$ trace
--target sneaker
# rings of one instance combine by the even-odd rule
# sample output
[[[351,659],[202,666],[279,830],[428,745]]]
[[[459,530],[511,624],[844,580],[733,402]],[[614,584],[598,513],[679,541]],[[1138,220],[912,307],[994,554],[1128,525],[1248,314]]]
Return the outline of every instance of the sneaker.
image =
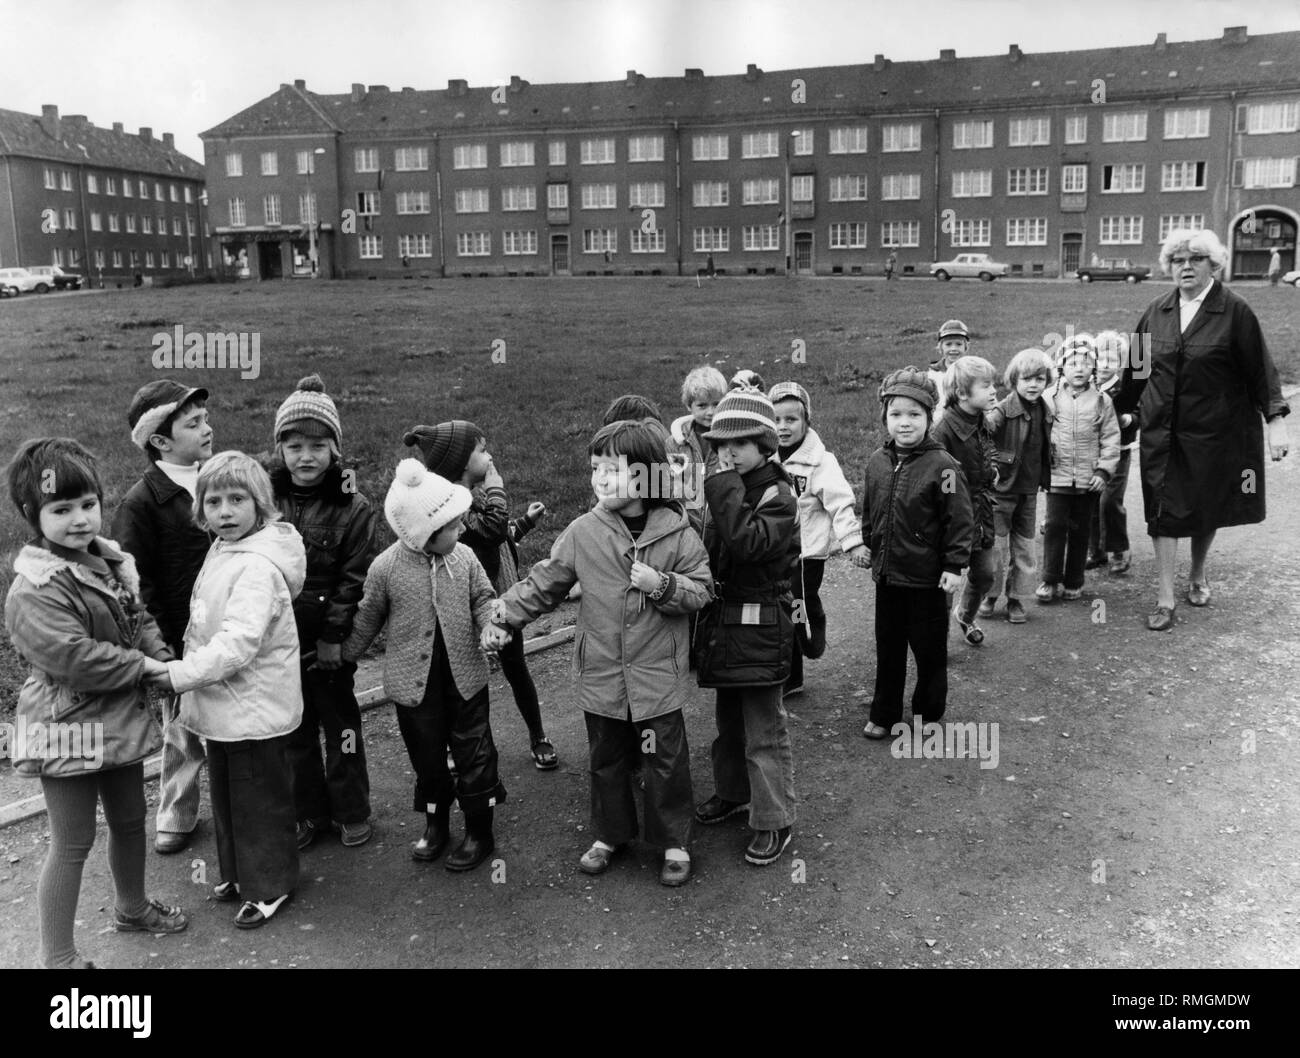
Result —
[[[863,729],[863,734],[865,738],[872,740],[882,740],[890,736],[889,729],[870,721]]]
[[[749,810],[749,803],[730,802],[715,795],[696,808],[695,816],[697,821],[705,825],[713,825],[733,816]]]
[[[1092,552],[1088,554],[1085,564],[1085,569],[1097,568],[1107,565],[1107,558],[1104,552]]]
[[[1063,588],[1060,594],[1061,598],[1066,601],[1076,601],[1082,597],[1083,592],[1082,588],[1075,589]]]
[[[964,619],[959,607],[955,607],[953,613],[954,618],[968,644],[975,646],[982,644],[984,637],[984,633],[973,619],[969,620]]]
[[[180,933],[188,927],[188,918],[181,908],[168,906],[150,898],[146,911],[140,915],[128,917],[116,909],[114,913],[114,929],[119,932],[146,932],[156,935]]]
[[[745,852],[744,857],[746,862],[760,866],[769,865],[777,861],[791,841],[791,827],[785,827],[775,831],[757,831]]]
[[[296,828],[296,835],[297,847],[299,851],[305,850],[313,844],[319,832],[318,826],[311,820],[298,821]]]
[[[1131,554],[1128,550],[1121,552],[1113,552],[1110,556],[1108,569],[1110,574],[1122,574],[1127,572],[1131,565]]]
[[[981,600],[977,612],[978,616],[987,618],[993,616],[996,603],[996,598],[989,596]]]
[[[346,823],[338,824],[342,844],[347,847],[356,847],[365,843],[372,837],[372,828],[368,820],[350,824]]]
[[[1051,604],[1061,597],[1064,589],[1060,584],[1049,584],[1043,581],[1035,591],[1035,597],[1040,604]]]
[[[1026,612],[1023,606],[1018,599],[1009,599],[1007,605],[1007,618],[1010,624],[1022,624],[1026,622]]]

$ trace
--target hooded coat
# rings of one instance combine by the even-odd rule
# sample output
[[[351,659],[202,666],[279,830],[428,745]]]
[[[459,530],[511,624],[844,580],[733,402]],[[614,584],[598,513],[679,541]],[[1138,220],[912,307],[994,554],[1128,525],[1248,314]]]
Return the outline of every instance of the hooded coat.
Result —
[[[1203,536],[1221,527],[1262,522],[1265,517],[1263,418],[1288,413],[1277,371],[1254,313],[1244,300],[1215,280],[1185,333],[1180,333],[1179,291],[1175,289],[1151,303],[1134,330],[1144,336],[1142,351],[1132,350],[1114,406],[1118,413],[1137,411],[1140,429],[1140,463],[1145,515],[1149,535],[1167,537]]]
[[[835,455],[828,451],[816,431],[809,427],[798,448],[782,461],[798,500],[798,518],[803,558],[824,559],[840,548],[846,553],[863,544],[860,522],[854,512],[854,495]]]

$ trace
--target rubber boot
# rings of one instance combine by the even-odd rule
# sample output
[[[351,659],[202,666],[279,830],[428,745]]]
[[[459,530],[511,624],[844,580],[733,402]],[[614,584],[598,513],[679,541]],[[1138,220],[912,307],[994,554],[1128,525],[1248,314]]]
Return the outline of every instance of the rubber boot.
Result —
[[[451,805],[450,799],[446,804],[439,806],[435,812],[426,813],[427,826],[423,835],[412,849],[412,858],[418,861],[427,862],[435,860],[442,855],[449,841],[449,817]]]
[[[493,817],[493,808],[488,808],[477,812],[469,812],[465,813],[466,831],[463,841],[448,857],[445,866],[449,871],[460,872],[474,869],[490,856],[495,847],[492,825]]]

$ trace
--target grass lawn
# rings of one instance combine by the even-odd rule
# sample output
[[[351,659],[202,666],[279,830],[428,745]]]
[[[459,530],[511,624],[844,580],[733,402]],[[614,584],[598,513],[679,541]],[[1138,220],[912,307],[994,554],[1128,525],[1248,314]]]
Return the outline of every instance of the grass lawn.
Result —
[[[866,457],[882,440],[875,389],[883,374],[906,363],[924,367],[934,353],[934,333],[945,318],[959,316],[972,330],[974,351],[1003,368],[1015,351],[1067,330],[1131,329],[1148,301],[1169,288],[1165,280],[1138,285],[1050,282],[952,282],[837,279],[719,279],[697,288],[695,279],[604,278],[413,282],[294,282],[22,297],[0,305],[0,450],[7,457],[24,437],[54,434],[75,436],[99,454],[105,471],[107,523],[121,496],[145,468],[144,457],[130,442],[125,409],[135,388],[163,374],[209,388],[216,449],[267,450],[275,410],[303,374],[319,371],[341,411],[346,464],[356,467],[360,490],[380,505],[403,448],[400,435],[412,424],[466,417],[483,428],[517,514],[533,499],[545,501],[552,515],[522,546],[524,565],[544,555],[556,533],[590,503],[585,446],[611,398],[638,391],[658,401],[668,420],[681,413],[678,389],[687,369],[711,361],[729,375],[740,367],[755,368],[769,385],[792,377],[811,391],[814,424],[858,490]],[[260,375],[243,380],[238,369],[159,371],[153,367],[154,335],[179,326],[187,332],[244,331],[260,334]],[[1285,384],[1300,377],[1300,301],[1294,288],[1239,287],[1260,318]],[[0,508],[0,585],[7,587],[14,553],[28,532],[6,497]],[[22,674],[5,637],[0,637],[0,717],[10,714]],[[802,340],[807,363],[790,363],[793,340]]]

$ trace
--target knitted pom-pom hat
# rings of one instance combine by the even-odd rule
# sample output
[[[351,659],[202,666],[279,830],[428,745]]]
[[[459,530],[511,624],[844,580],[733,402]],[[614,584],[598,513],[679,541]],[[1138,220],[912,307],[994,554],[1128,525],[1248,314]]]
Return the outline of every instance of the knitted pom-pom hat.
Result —
[[[774,406],[762,391],[754,389],[737,389],[726,393],[717,404],[710,430],[703,434],[703,438],[715,443],[727,440],[753,437],[762,451],[769,455],[775,453],[778,448]]]
[[[890,373],[882,382],[879,392],[879,397],[882,407],[888,398],[901,396],[911,398],[919,403],[932,414],[938,400],[938,389],[925,371],[909,366]]]
[[[276,414],[274,428],[274,440],[278,444],[288,432],[299,432],[309,436],[326,436],[332,439],[340,449],[342,445],[341,421],[335,404],[325,391],[325,385],[319,375],[313,374],[300,379],[295,390],[281,405]]]
[[[456,481],[461,478],[477,445],[484,435],[474,423],[463,420],[453,420],[433,426],[417,425],[404,435],[403,443],[409,446],[418,446],[422,453],[425,465],[430,470],[452,481]]]
[[[774,406],[782,400],[793,399],[803,404],[805,425],[811,425],[811,416],[810,397],[807,390],[796,382],[789,381],[775,384],[768,393],[768,397]]]
[[[473,500],[469,490],[427,470],[419,460],[407,457],[400,462],[385,500],[384,509],[387,521],[401,542],[412,550],[422,551],[430,536],[468,510]]]

